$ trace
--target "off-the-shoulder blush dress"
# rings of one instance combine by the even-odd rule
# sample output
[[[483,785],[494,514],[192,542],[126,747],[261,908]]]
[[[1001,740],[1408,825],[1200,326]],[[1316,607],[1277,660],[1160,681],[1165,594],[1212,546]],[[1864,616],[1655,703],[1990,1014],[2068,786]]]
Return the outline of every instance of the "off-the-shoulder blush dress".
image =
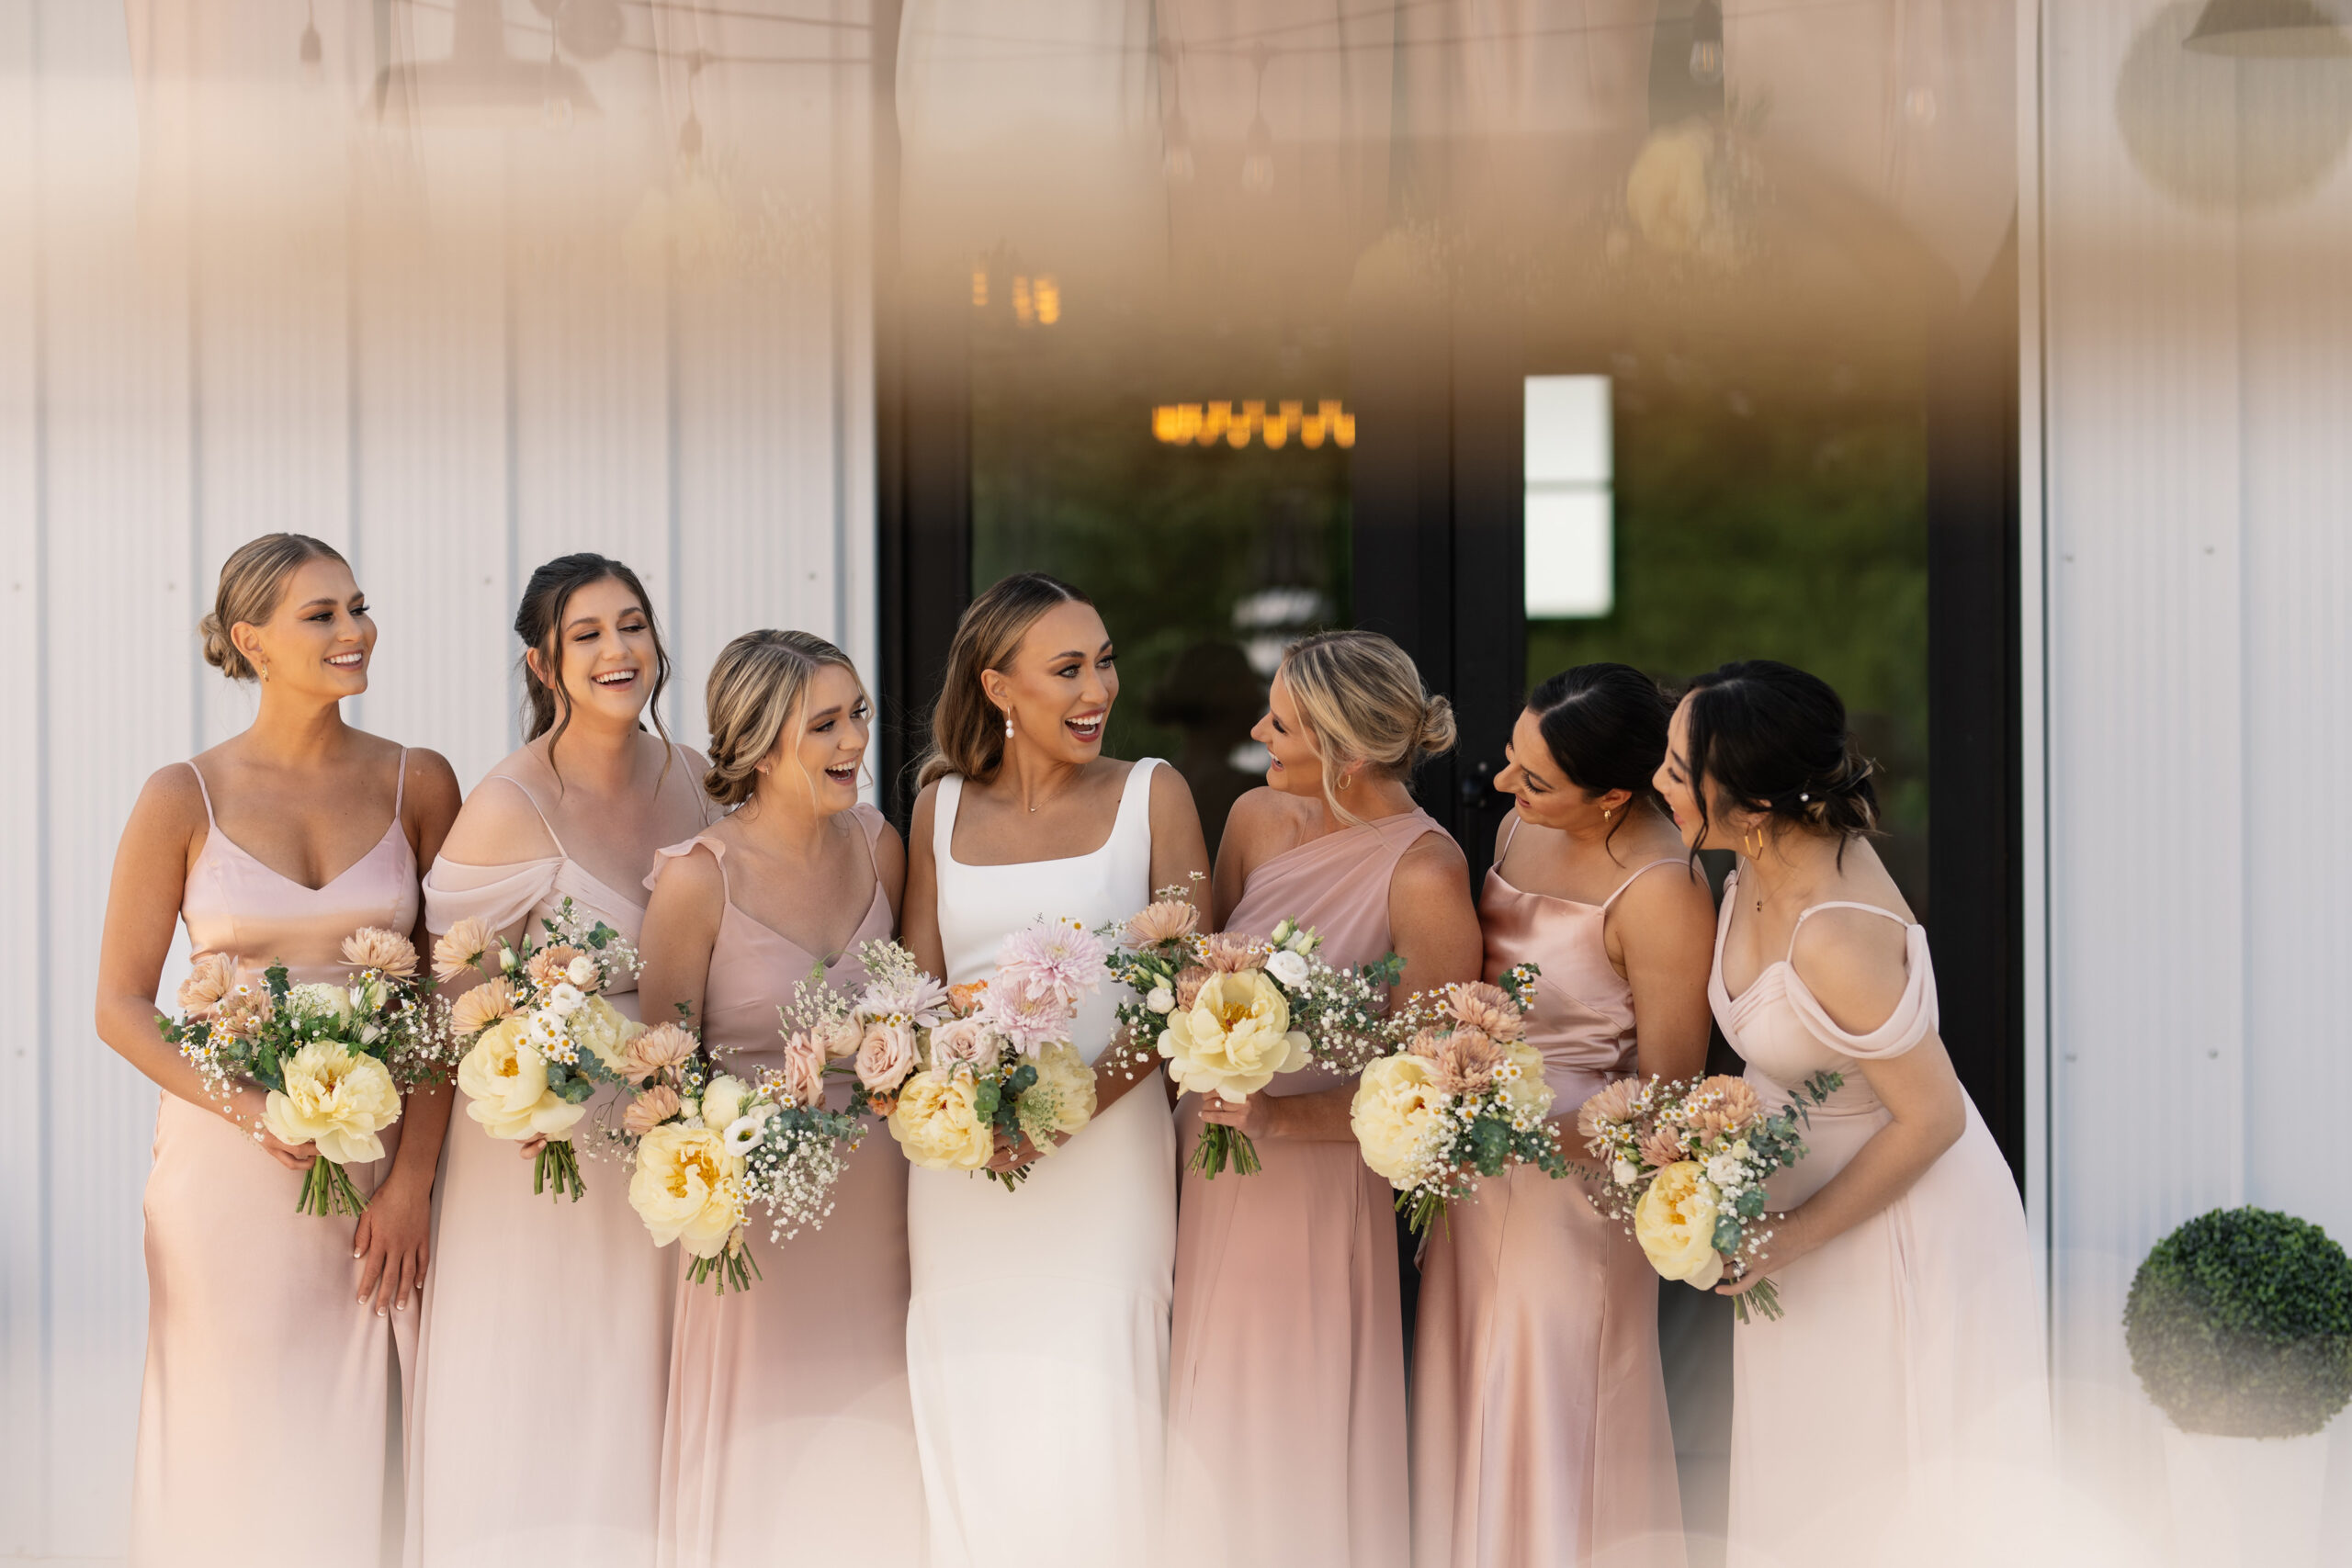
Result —
[[[1188,1168],[1181,1179],[1168,1444],[1171,1560],[1282,1568],[1402,1568],[1409,1555],[1406,1392],[1393,1192],[1364,1163],[1355,1142],[1255,1139],[1262,1169],[1206,1179]],[[1403,853],[1441,827],[1419,809],[1345,828],[1276,856],[1252,871],[1227,929],[1263,935],[1295,917],[1320,934],[1322,957],[1340,968],[1382,958],[1390,949],[1389,882]],[[1343,1080],[1333,1070],[1314,1066],[1275,1078],[1268,1092],[1285,1096],[1332,1088]],[[1203,1127],[1196,1096],[1180,1104],[1178,1147],[1189,1152]]]
[[[1657,1276],[1622,1226],[1593,1211],[1579,1182],[1521,1168],[1480,1182],[1475,1201],[1454,1204],[1430,1234],[1422,1260],[1413,1375],[1414,1568],[1510,1568],[1602,1563],[1613,1568],[1684,1568],[1677,1472],[1656,1331]],[[1640,865],[1600,905],[1526,892],[1490,869],[1480,903],[1488,980],[1529,961],[1541,968],[1527,1017],[1529,1041],[1541,1048],[1558,1120],[1575,1160],[1574,1119],[1582,1101],[1637,1066],[1632,986],[1611,964],[1603,938],[1610,909],[1632,881],[1660,867],[1685,868],[1680,857]]]
[[[659,1475],[676,1259],[655,1247],[627,1199],[628,1172],[614,1159],[594,1157],[594,1122],[608,1115],[616,1089],[601,1088],[573,1134],[587,1192],[578,1202],[533,1192],[532,1168],[514,1143],[492,1139],[458,1101],[451,1116],[435,1196],[436,1224],[410,1431],[406,1562],[410,1568],[500,1568],[524,1555],[555,1555],[592,1568],[648,1568],[654,1562]],[[572,859],[549,827],[557,855],[492,867],[437,859],[424,883],[428,929],[437,934],[471,917],[511,937],[548,942],[542,924],[569,898],[580,921],[602,921],[634,944],[640,932],[643,908]],[[639,1016],[633,974],[616,982],[607,998],[627,1018]],[[495,773],[477,787],[519,790],[545,819],[545,810],[519,781]],[[692,787],[691,770],[683,769],[664,788]]]
[[[1999,1149],[1972,1101],[1962,1137],[1894,1202],[1807,1256],[1770,1269],[1785,1316],[1742,1325],[1735,1334],[1728,1568],[1776,1568],[1786,1563],[1859,1568],[1927,1557],[1966,1532],[2002,1476],[2038,1476],[2049,1451],[2042,1338],[2022,1204]],[[1889,1019],[1867,1034],[1849,1033],[1830,1019],[1787,958],[1767,966],[1736,999],[1724,988],[1722,951],[1736,903],[1736,874],[1725,886],[1709,996],[1717,1019],[1768,1111],[1787,1104],[1792,1089],[1824,1069],[1842,1072],[1845,1086],[1810,1116],[1807,1156],[1767,1186],[1772,1211],[1792,1209],[1825,1186],[1891,1118],[1860,1068],[1909,1052],[1938,1030],[1936,986],[1924,927],[1907,924],[1908,987]],[[1877,906],[1828,902],[1802,912],[1791,935],[1791,953],[1806,920],[1825,908],[1848,908],[1900,920]]]
[[[906,1228],[907,1164],[886,1129],[873,1125],[832,1191],[834,1207],[820,1227],[775,1242],[755,1209],[748,1245],[763,1273],[749,1292],[723,1294],[679,1279],[660,1493],[662,1568],[750,1568],[786,1560],[913,1568],[923,1548],[922,1487],[907,1382],[905,1327],[910,1287]],[[893,934],[893,913],[878,875],[860,923],[836,953],[814,954],[748,915],[729,897],[708,964],[701,1031],[723,1066],[745,1077],[783,1062],[778,1009],[812,973],[846,990],[862,984],[857,948]],[[708,835],[661,852],[650,887],[677,858],[706,852],[727,875],[725,845]],[[871,807],[854,807],[870,854],[884,820]],[[850,1081],[836,1078],[828,1100],[834,1110],[846,1108]]]
[[[411,1364],[416,1313],[378,1314],[358,1300],[354,1218],[296,1213],[304,1176],[280,1166],[216,1110],[163,1095],[144,1206],[150,1325],[134,1472],[130,1562],[156,1568],[245,1568],[277,1541],[300,1543],[304,1562],[322,1568],[376,1568],[399,1519],[383,1516],[387,1448],[397,1419],[395,1366]],[[365,925],[410,933],[419,908],[416,863],[396,801],[392,822],[368,854],[317,889],[277,874],[220,832],[200,773],[209,831],[187,880],[181,912],[196,959],[230,955],[243,983],[261,987],[266,968],[283,961],[295,983],[346,981],[342,941]],[[390,1172],[401,1127],[383,1133],[384,1158],[345,1169],[364,1195]]]

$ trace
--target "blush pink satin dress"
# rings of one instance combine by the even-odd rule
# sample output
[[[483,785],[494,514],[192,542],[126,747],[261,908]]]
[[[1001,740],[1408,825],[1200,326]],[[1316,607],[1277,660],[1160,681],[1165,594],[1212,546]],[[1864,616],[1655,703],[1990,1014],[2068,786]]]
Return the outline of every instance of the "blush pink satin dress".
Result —
[[[673,1255],[655,1247],[627,1197],[628,1172],[616,1158],[599,1157],[593,1122],[609,1114],[616,1089],[600,1088],[574,1136],[586,1192],[578,1202],[533,1192],[532,1165],[467,1114],[462,1093],[452,1111],[435,1195],[435,1248],[427,1285],[408,1445],[407,1568],[500,1568],[525,1556],[554,1555],[588,1568],[648,1568],[654,1562],[662,1439],[675,1266]],[[427,925],[436,935],[470,917],[515,940],[548,941],[541,923],[570,898],[580,919],[604,922],[634,944],[640,933],[643,908],[572,860],[549,827],[557,855],[491,867],[437,859],[424,883]],[[607,993],[617,1012],[639,1017],[633,975]],[[494,773],[477,787],[530,791],[515,779]],[[693,789],[693,770],[682,767],[663,787]]]
[[[1878,1568],[1888,1562],[1997,1561],[1961,1545],[1988,1527],[1986,1499],[2024,1495],[2046,1475],[2050,1450],[2042,1332],[2022,1205],[2007,1163],[1972,1101],[1962,1137],[1895,1202],[1810,1254],[1770,1271],[1786,1315],[1736,1330],[1727,1568]],[[1736,874],[1725,886],[1709,995],[1716,1018],[1768,1111],[1786,1104],[1792,1089],[1826,1068],[1844,1073],[1844,1087],[1811,1114],[1806,1156],[1767,1186],[1772,1211],[1792,1209],[1825,1186],[1892,1117],[1859,1069],[1910,1051],[1938,1029],[1936,985],[1924,927],[1907,925],[1908,987],[1887,1021],[1864,1034],[1847,1032],[1827,1015],[1786,958],[1765,968],[1736,999],[1723,982],[1722,944],[1736,904]],[[1790,944],[1820,909],[1847,908],[1900,919],[1876,906],[1826,902],[1800,914]]]
[[[1685,1568],[1677,1470],[1657,1338],[1657,1277],[1633,1239],[1590,1207],[1581,1182],[1521,1168],[1481,1183],[1475,1202],[1458,1203],[1430,1235],[1421,1267],[1413,1376],[1414,1568],[1530,1568],[1533,1565]],[[1524,892],[1490,869],[1480,903],[1488,980],[1526,961],[1539,965],[1527,1036],[1540,1049],[1573,1160],[1575,1111],[1592,1093],[1637,1069],[1632,987],[1610,963],[1603,938],[1609,911],[1627,886],[1654,868],[1687,865],[1678,857],[1640,865],[1600,905]]]
[[[279,1542],[315,1568],[376,1568],[400,1521],[381,1509],[402,1371],[412,1363],[416,1312],[381,1315],[356,1300],[360,1265],[352,1257],[356,1219],[296,1213],[304,1177],[279,1165],[213,1109],[163,1095],[144,1206],[150,1325],[134,1472],[129,1562],[143,1568],[246,1568]],[[369,852],[317,890],[275,872],[220,833],[199,771],[209,831],[186,883],[181,912],[196,959],[229,954],[244,982],[258,986],[271,963],[285,962],[295,983],[347,980],[341,942],[363,925],[412,932],[419,908],[416,862],[399,813]],[[368,1194],[390,1169],[401,1127],[385,1132],[383,1159],[345,1168],[360,1192]]]
[[[834,1209],[822,1226],[775,1243],[759,1211],[752,1215],[750,1248],[763,1273],[749,1292],[724,1295],[679,1279],[662,1470],[660,1562],[663,1568],[753,1568],[785,1560],[911,1568],[923,1555],[922,1492],[905,1359],[910,1269],[906,1235],[908,1165],[887,1130],[874,1123],[833,1190]],[[813,972],[845,991],[864,985],[857,947],[893,936],[893,914],[878,875],[862,921],[835,955],[814,955],[728,902],[724,909],[705,986],[704,1037],[741,1077],[783,1065],[777,1010]],[[705,851],[726,871],[724,844],[706,836],[661,852],[650,886],[673,860]],[[870,806],[854,807],[871,853],[884,820]],[[828,1100],[835,1111],[847,1107],[851,1080],[835,1078]]]
[[[1351,1141],[1310,1142],[1260,1138],[1261,1172],[1205,1179],[1187,1168],[1180,1187],[1168,1446],[1171,1560],[1268,1568],[1403,1568],[1409,1553],[1406,1390],[1393,1195]],[[1375,961],[1390,951],[1389,884],[1396,863],[1413,844],[1442,829],[1419,809],[1344,829],[1276,856],[1252,872],[1227,929],[1265,935],[1287,916],[1315,928],[1334,967]],[[1275,1078],[1268,1092],[1285,1096],[1331,1088],[1345,1080],[1317,1066]],[[1196,1096],[1181,1103],[1177,1147],[1187,1158],[1202,1126]]]

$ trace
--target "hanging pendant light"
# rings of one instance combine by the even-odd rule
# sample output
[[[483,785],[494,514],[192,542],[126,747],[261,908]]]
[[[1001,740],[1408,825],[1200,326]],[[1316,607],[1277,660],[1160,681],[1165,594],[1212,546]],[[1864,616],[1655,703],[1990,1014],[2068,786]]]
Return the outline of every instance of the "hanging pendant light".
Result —
[[[1719,0],[1700,0],[1691,15],[1691,40],[1688,67],[1690,79],[1702,85],[1713,86],[1722,82],[1724,69],[1724,18]]]
[[[2347,35],[2339,6],[2327,0],[2209,0],[2192,30],[2184,40],[2184,47],[2203,53],[2241,58],[2304,58],[2352,56],[2352,35]]]

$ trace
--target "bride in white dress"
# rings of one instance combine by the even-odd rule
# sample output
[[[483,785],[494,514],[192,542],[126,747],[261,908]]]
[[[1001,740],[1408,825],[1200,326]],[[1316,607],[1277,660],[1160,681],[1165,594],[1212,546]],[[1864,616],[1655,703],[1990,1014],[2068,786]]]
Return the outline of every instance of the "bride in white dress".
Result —
[[[1032,1168],[1015,1193],[977,1172],[910,1171],[908,1222],[912,1282],[907,1330],[909,1374],[928,1513],[932,1568],[1133,1568],[1158,1559],[1177,1168],[1169,1099],[1161,1075],[1098,1067],[1096,1118],[1055,1151],[1001,1146],[995,1168]],[[1079,591],[1036,573],[999,581],[966,612],[954,642],[913,818],[902,939],[927,968],[958,984],[991,971],[1002,936],[1043,916],[1073,918],[1093,929],[1139,911],[1156,887],[1182,885],[1209,867],[1197,815],[1181,775],[1152,759],[1128,764],[1101,756],[1102,735],[1119,687],[1111,643],[1099,615]],[[1108,984],[1080,1008],[1074,1042],[1094,1062],[1111,1045],[1115,998]]]

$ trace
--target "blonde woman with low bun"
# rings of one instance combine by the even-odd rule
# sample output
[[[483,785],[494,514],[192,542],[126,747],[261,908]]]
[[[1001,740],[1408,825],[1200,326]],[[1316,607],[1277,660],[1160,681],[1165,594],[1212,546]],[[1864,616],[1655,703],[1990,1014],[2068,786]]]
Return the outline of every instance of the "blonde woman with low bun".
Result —
[[[751,1292],[726,1295],[680,1283],[662,1470],[660,1562],[683,1568],[730,1568],[790,1559],[913,1568],[922,1550],[920,1480],[905,1362],[909,1269],[905,1226],[908,1165],[887,1133],[876,1127],[851,1157],[824,1224],[776,1245],[755,1215],[748,1245],[763,1278]],[[893,936],[907,864],[900,837],[859,794],[872,726],[870,699],[849,658],[831,643],[804,631],[758,630],[735,637],[717,657],[706,690],[711,760],[702,787],[725,817],[694,838],[659,852],[644,930],[640,992],[649,1018],[690,1017],[727,1069],[745,1078],[784,1064],[777,1010],[812,974],[846,991],[864,986],[859,946]],[[850,1080],[836,1078],[830,1103],[845,1110]]]
[[[1204,1121],[1240,1128],[1255,1141],[1262,1168],[1250,1176],[1183,1174],[1177,1250],[1169,1459],[1172,1560],[1276,1568],[1404,1568],[1409,1552],[1406,1392],[1393,1193],[1363,1163],[1350,1129],[1351,1084],[1331,1070],[1311,1066],[1238,1102],[1187,1097],[1180,1106],[1179,1144],[1189,1148]],[[1268,713],[1252,733],[1271,752],[1267,784],[1236,804],[1221,845],[1214,887],[1218,928],[1265,935],[1288,917],[1317,930],[1327,959],[1340,966],[1375,961],[1393,949],[1406,964],[1396,997],[1478,978],[1483,948],[1463,852],[1411,796],[1406,783],[1414,765],[1452,748],[1455,728],[1447,700],[1428,694],[1409,657],[1386,637],[1340,630],[1310,637],[1289,649],[1271,683]]]
[[[407,1568],[499,1568],[528,1553],[560,1557],[574,1568],[652,1568],[676,1263],[651,1245],[627,1196],[628,1171],[611,1160],[582,1159],[585,1193],[575,1201],[535,1191],[530,1163],[539,1145],[496,1139],[462,1107],[450,1123],[436,1213],[440,1264],[427,1296],[408,1443]],[[704,761],[660,732],[659,702],[670,668],[650,595],[626,563],[584,551],[546,561],[527,580],[514,619],[526,700],[526,741],[476,785],[424,883],[428,923],[437,936],[469,919],[511,941],[547,942],[545,924],[569,903],[575,918],[638,942],[644,915],[636,896],[661,847],[691,834],[711,816],[696,783]],[[608,1085],[593,1098],[574,1142],[584,1156],[617,1096]],[[634,976],[619,976],[605,994],[625,1018],[640,1016]],[[468,970],[444,982],[452,998],[491,976]],[[517,1498],[561,1500],[518,1508]]]
[[[1071,1041],[1095,1067],[1095,1116],[1049,1152],[1000,1141],[992,1164],[1029,1171],[1011,1195],[976,1171],[910,1171],[907,1222],[912,1280],[906,1342],[934,1568],[1130,1568],[1159,1561],[1175,1151],[1164,1078],[1107,1065],[1115,1002],[1108,985],[1081,1003]],[[1100,928],[1142,909],[1154,891],[1206,873],[1206,852],[1189,792],[1176,771],[1151,758],[1127,764],[1102,755],[1102,738],[1120,689],[1114,648],[1099,613],[1074,586],[1028,572],[997,582],[967,610],[954,639],[912,826],[904,940],[928,969],[956,984],[991,972],[1003,936],[1045,916]]]
[[[247,986],[282,961],[296,983],[347,981],[342,942],[367,925],[404,932],[423,946],[418,868],[434,855],[458,810],[458,784],[442,757],[349,728],[339,704],[366,692],[377,630],[347,562],[329,545],[303,535],[275,534],[246,542],[228,558],[203,632],[207,662],[260,690],[254,723],[221,745],[152,775],[123,829],[100,943],[98,1034],[163,1090],[143,1207],[150,1319],[131,1502],[130,1562],[176,1568],[243,1568],[272,1540],[297,1543],[303,1562],[322,1568],[375,1568],[398,1516],[384,1507],[387,1439],[400,1429],[393,1379],[412,1367],[418,1314],[410,1308],[429,1266],[429,1201],[447,1094],[412,1094],[379,1161],[345,1167],[368,1205],[357,1219],[298,1213],[295,1203],[316,1148],[284,1144],[262,1128],[263,1092],[248,1084],[220,1101],[156,1029],[158,991],[175,922],[186,922],[194,961],[225,955]]]

